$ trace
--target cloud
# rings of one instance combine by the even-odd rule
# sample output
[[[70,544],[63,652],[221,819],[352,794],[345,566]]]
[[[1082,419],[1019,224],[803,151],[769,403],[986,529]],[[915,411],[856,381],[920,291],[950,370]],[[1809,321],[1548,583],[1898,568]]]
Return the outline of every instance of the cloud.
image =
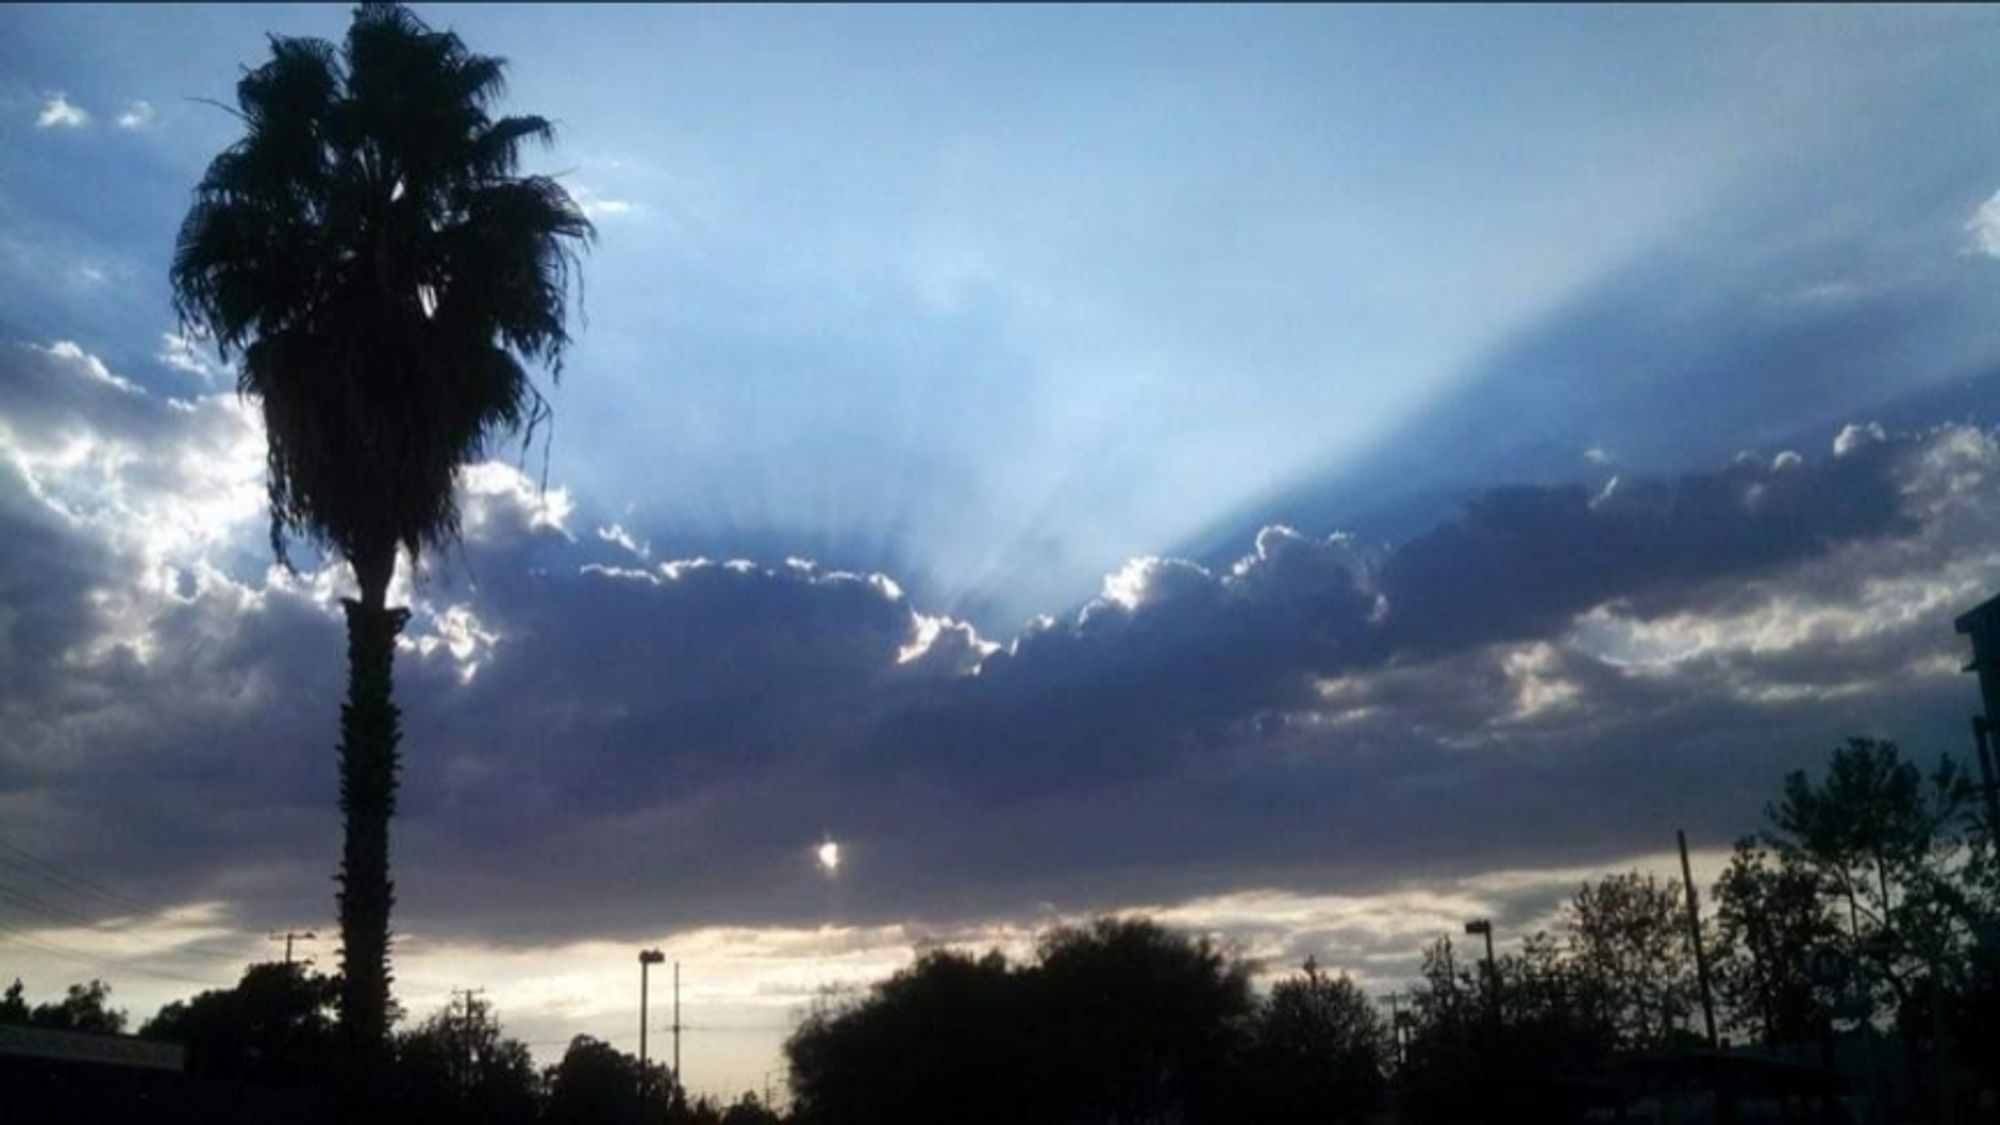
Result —
[[[1970,250],[1989,257],[2000,257],[2000,192],[1996,192],[1983,203],[1965,223],[1964,230],[1970,237]]]
[[[1949,616],[2000,582],[2000,441],[1977,427],[1951,426],[1866,441],[1835,456],[1756,458],[1670,479],[1630,473],[1608,498],[1572,487],[1489,490],[1454,518],[1391,549],[1271,526],[1226,566],[1155,556],[1120,567],[1078,611],[999,638],[915,603],[894,578],[797,560],[647,559],[641,534],[504,464],[478,465],[464,477],[465,543],[398,586],[417,611],[397,667],[408,753],[397,849],[402,926],[425,939],[524,947],[659,933],[662,902],[690,924],[809,927],[828,918],[941,926],[1243,893],[1362,896],[1479,870],[1570,865],[1649,851],[1676,825],[1712,841],[1752,828],[1775,780],[1851,731],[1955,731],[1967,701]],[[147,884],[169,903],[220,902],[245,931],[319,913],[337,839],[328,746],[341,688],[340,568],[275,571],[263,548],[258,417],[225,392],[175,400],[147,393],[74,344],[0,352],[0,605],[1,813],[24,841]],[[804,854],[825,833],[844,845],[838,901]]]
[[[136,130],[149,126],[155,119],[156,115],[154,107],[148,102],[143,100],[134,100],[116,119],[116,123],[120,128]]]
[[[211,385],[232,372],[230,365],[213,356],[203,348],[199,339],[173,332],[161,334],[161,345],[156,357],[160,362],[177,371],[194,376],[203,383]]]
[[[627,200],[600,197],[593,189],[581,184],[573,184],[571,188],[571,193],[588,218],[597,219],[632,215],[638,210],[637,205]]]
[[[637,539],[619,523],[614,522],[606,526],[599,527],[596,534],[600,540],[617,545],[643,560],[651,557],[651,546]]]
[[[1850,424],[1843,426],[1833,441],[1833,452],[1836,457],[1843,457],[1873,444],[1886,441],[1886,432],[1880,424],[1871,422],[1864,424]]]
[[[85,126],[91,119],[91,115],[83,109],[69,102],[65,94],[58,92],[50,97],[44,104],[36,119],[37,128],[73,128]]]

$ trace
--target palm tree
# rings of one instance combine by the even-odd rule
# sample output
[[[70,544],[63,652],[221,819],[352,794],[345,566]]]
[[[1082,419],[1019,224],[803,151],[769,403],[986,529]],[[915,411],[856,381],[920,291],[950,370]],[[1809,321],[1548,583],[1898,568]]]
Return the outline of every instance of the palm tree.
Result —
[[[572,272],[594,229],[561,186],[547,177],[515,175],[522,143],[553,141],[553,126],[542,117],[489,115],[503,87],[503,60],[469,53],[457,35],[433,30],[399,5],[368,3],[358,9],[343,46],[316,39],[271,37],[271,59],[241,77],[236,95],[245,135],[210,163],[179,233],[171,280],[181,322],[239,360],[239,393],[260,403],[267,432],[271,547],[282,562],[293,538],[336,552],[353,567],[360,597],[345,600],[350,674],[338,748],[344,837],[338,899],[342,941],[341,1021],[347,1048],[365,1075],[385,1044],[390,1009],[388,827],[395,801],[399,713],[392,700],[392,655],[408,611],[385,604],[399,548],[412,556],[453,539],[459,528],[453,488],[458,471],[507,436],[531,437],[548,408],[529,368],[560,376]]]

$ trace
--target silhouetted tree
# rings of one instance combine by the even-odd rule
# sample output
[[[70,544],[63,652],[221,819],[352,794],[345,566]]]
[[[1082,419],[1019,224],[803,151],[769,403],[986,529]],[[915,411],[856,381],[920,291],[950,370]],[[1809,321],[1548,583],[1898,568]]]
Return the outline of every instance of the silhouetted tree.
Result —
[[[1410,988],[1410,1019],[1399,1078],[1409,1096],[1411,1110],[1422,1120],[1464,1120],[1474,1087],[1495,1065],[1489,1053],[1493,1039],[1479,988],[1448,936],[1429,944],[1422,952],[1419,981]]]
[[[122,1032],[127,1022],[126,1012],[108,1007],[112,987],[101,980],[93,979],[87,984],[71,984],[62,1000],[34,1006],[29,1014],[27,1022],[32,1026],[54,1030],[116,1034]]]
[[[299,964],[266,963],[249,966],[235,988],[205,991],[188,1000],[169,1003],[141,1027],[140,1036],[182,1043],[187,1049],[189,1071],[200,1076],[286,1086],[308,1084],[330,1078],[334,1031],[331,1014],[336,994],[336,982]]]
[[[636,1125],[661,1121],[684,1097],[673,1076],[659,1063],[649,1062],[643,1071],[637,1058],[589,1036],[579,1035],[572,1040],[561,1061],[544,1073],[547,1097],[542,1120],[549,1125]]]
[[[1836,934],[1844,922],[1844,948],[1874,986],[1876,999],[1899,1011],[1929,993],[1929,976],[1949,971],[1963,954],[1978,911],[1963,882],[1967,856],[1966,826],[1976,791],[1956,761],[1944,756],[1929,779],[1889,741],[1853,737],[1833,754],[1823,778],[1816,782],[1801,770],[1786,777],[1783,799],[1766,810],[1773,828],[1766,836],[1780,858],[1812,872],[1837,903]]]
[[[347,1047],[364,1068],[382,1055],[390,1016],[388,826],[394,807],[399,716],[390,691],[395,640],[408,614],[386,604],[398,548],[412,556],[456,533],[455,476],[501,436],[533,428],[545,407],[525,362],[561,368],[573,250],[593,230],[561,186],[547,177],[514,175],[522,142],[552,140],[553,127],[539,116],[491,117],[503,80],[502,60],[471,53],[454,34],[434,31],[400,5],[368,3],[358,9],[343,46],[308,38],[271,38],[272,58],[240,79],[236,95],[246,135],[209,165],[180,231],[171,276],[182,323],[239,359],[239,391],[260,402],[267,435],[272,544],[281,560],[292,536],[336,550],[354,569],[360,597],[346,601],[350,677],[339,754],[345,832],[339,899],[342,946],[341,1020]]]
[[[1574,965],[1572,979],[1584,1019],[1603,1022],[1623,1049],[1648,1049],[1666,1045],[1685,1027],[1697,995],[1693,961],[1687,940],[1685,908],[1677,888],[1652,876],[1633,873],[1606,876],[1594,884],[1585,883],[1567,908],[1565,923]]]
[[[1587,1083],[1620,1044],[1613,1018],[1616,989],[1598,975],[1606,959],[1581,956],[1591,946],[1578,934],[1579,925],[1598,925],[1600,891],[1587,885],[1589,912],[1568,911],[1561,934],[1531,934],[1520,950],[1499,958],[1500,1018],[1496,1027],[1485,989],[1447,939],[1440,939],[1425,951],[1421,981],[1412,988],[1409,1026],[1399,1082],[1404,1092],[1403,1110],[1419,1122],[1579,1121],[1596,1095]]]
[[[412,1122],[508,1125],[527,1125],[538,1119],[540,1084],[527,1046],[504,1036],[490,1004],[472,995],[437,1012],[418,1027],[396,1037],[391,1086],[395,1118]]]
[[[1045,1120],[1135,1123],[1178,1118],[1197,1121],[1228,1119],[1225,1095],[1230,1065],[1242,1042],[1252,1007],[1248,968],[1205,937],[1190,937],[1140,918],[1106,919],[1079,928],[1061,927],[1042,937],[1036,971],[1027,978],[1032,1019],[1041,1032],[1036,1043],[1048,1052],[1047,1079],[1063,1095],[1065,1113]]]
[[[997,952],[978,958],[955,952],[932,952],[856,999],[820,1005],[787,1041],[795,1120],[814,1123],[987,1122],[1125,1122],[1230,1120],[1225,1096],[1251,1008],[1247,968],[1206,940],[1181,935],[1145,920],[1106,920],[1081,928],[1060,928],[1043,937],[1035,964],[1013,970]]]
[[[839,1125],[846,1123],[955,1120],[973,1124],[1030,1120],[1045,1089],[1027,1076],[1033,1067],[1027,1006],[1017,977],[997,951],[978,958],[954,951],[930,951],[859,998],[822,1000],[786,1042],[796,1114],[801,1120]]]
[[[1603,991],[1588,978],[1584,962],[1574,955],[1572,937],[1539,932],[1526,938],[1520,951],[1500,956],[1498,972],[1505,986],[1502,992],[1503,1034],[1501,1042],[1487,1049],[1502,1056],[1514,1069],[1567,1074],[1586,1073],[1601,1063],[1615,1047],[1616,1033],[1603,1004],[1597,1002]]]
[[[781,1125],[783,1118],[771,1108],[763,1104],[756,1093],[746,1091],[720,1114],[720,1125]]]
[[[23,982],[17,977],[0,998],[0,1025],[17,1025],[26,1024],[29,1019],[29,1010],[25,999]]]
[[[1268,998],[1258,1006],[1251,1026],[1241,1079],[1242,1117],[1247,1120],[1296,1123],[1361,1121],[1368,1116],[1382,1088],[1389,1055],[1389,1027],[1367,997],[1346,975],[1329,976],[1309,958],[1300,972],[1275,984]]]
[[[1827,1016],[1807,969],[1815,950],[1838,941],[1839,934],[1817,875],[1794,855],[1775,855],[1754,837],[1738,841],[1729,865],[1716,884],[1716,936],[1713,979],[1728,1024],[1769,1044],[1799,1041],[1819,1033]]]

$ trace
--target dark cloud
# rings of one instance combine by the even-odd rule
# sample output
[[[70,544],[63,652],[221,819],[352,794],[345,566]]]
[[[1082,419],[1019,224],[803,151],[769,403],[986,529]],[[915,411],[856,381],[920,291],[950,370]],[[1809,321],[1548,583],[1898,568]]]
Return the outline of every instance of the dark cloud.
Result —
[[[1615,478],[1595,495],[1581,486],[1501,488],[1474,497],[1459,517],[1403,545],[1385,565],[1381,582],[1392,606],[1392,632],[1397,647],[1418,652],[1447,651],[1478,643],[1542,637],[1577,613],[1614,598],[1646,604],[1656,612],[1682,604],[1714,580],[1738,581],[1859,538],[1910,530],[1892,468],[1911,443],[1878,443],[1854,448],[1827,460],[1739,458],[1726,469],[1659,480]]]
[[[1433,874],[1655,851],[1677,826],[1713,843],[1751,827],[1776,778],[1854,730],[1950,738],[1970,697],[1951,663],[1950,613],[2000,579],[2000,444],[1971,428],[1845,442],[1841,455],[1748,460],[1678,478],[1492,491],[1391,553],[1272,527],[1233,565],[1135,560],[1078,613],[1000,640],[925,613],[892,580],[798,562],[652,561],[593,533],[574,500],[494,465],[468,479],[466,545],[413,589],[419,609],[398,673],[408,735],[398,850],[402,925],[517,944],[717,922],[970,918],[1181,899],[1260,885],[1351,892]],[[8,729],[0,744],[0,807],[17,839],[171,901],[224,898],[250,926],[324,914],[336,843],[331,743],[342,677],[333,572],[286,577],[256,564],[257,513],[195,503],[247,422],[214,399],[179,405],[100,379],[82,355],[10,352],[0,568]],[[849,868],[837,885],[812,871],[805,851],[826,832],[844,841]],[[98,461],[64,457],[75,447],[127,451]]]

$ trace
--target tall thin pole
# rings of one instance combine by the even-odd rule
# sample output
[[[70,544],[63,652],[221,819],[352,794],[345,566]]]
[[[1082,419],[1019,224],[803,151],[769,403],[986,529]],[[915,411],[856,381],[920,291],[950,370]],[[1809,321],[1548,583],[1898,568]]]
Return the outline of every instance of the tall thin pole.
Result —
[[[1444,941],[1444,951],[1445,973],[1446,979],[1450,986],[1450,998],[1453,1021],[1455,1025],[1458,1014],[1458,993],[1456,973],[1451,941],[1448,936]]]
[[[475,999],[487,990],[483,988],[452,989],[453,996],[461,1005],[458,1021],[463,1054],[460,1061],[463,1068],[460,1084],[461,1096],[469,1089],[473,1082],[472,1073],[474,1066],[472,1032]]]
[[[1497,1030],[1502,1024],[1500,982],[1494,950],[1493,928],[1489,918],[1484,929],[1490,1012],[1492,1021]]]
[[[1396,1065],[1400,1069],[1404,1064],[1403,1015],[1400,1006],[1402,995],[1397,992],[1390,992],[1387,997],[1392,1011],[1391,1026]]]
[[[1467,935],[1480,935],[1484,936],[1486,952],[1485,972],[1490,1014],[1496,1030],[1501,1023],[1499,980],[1494,952],[1492,919],[1486,918],[1467,922],[1464,928]]]
[[[680,963],[675,961],[673,967],[674,996],[673,1001],[673,1049],[675,1082],[685,1088],[681,1075],[681,1059],[680,1046],[682,1029],[680,1010]]]
[[[1706,1035],[1711,1049],[1719,1049],[1711,990],[1708,965],[1702,940],[1699,905],[1696,889],[1692,881],[1686,838],[1683,830],[1676,831],[1684,882],[1690,939],[1697,969]]]
[[[650,962],[642,953],[640,960],[642,975],[640,1029],[640,1043],[641,1081],[644,1082],[648,1052],[647,1026],[649,1021],[648,1012],[648,990]]]

